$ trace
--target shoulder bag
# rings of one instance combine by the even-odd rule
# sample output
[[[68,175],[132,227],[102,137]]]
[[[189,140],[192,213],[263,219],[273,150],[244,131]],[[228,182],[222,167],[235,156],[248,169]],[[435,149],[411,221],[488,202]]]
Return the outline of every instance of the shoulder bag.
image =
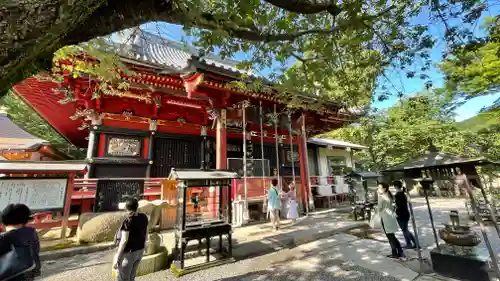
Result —
[[[0,281],[6,281],[11,280],[21,275],[31,271],[36,268],[36,264],[34,260],[32,250],[29,245],[21,247],[17,247],[7,239],[4,239],[5,242],[10,244],[10,250],[0,256]],[[3,238],[7,238],[4,233]]]
[[[372,215],[370,220],[369,225],[372,229],[380,229],[382,228],[381,219],[379,212],[375,210]]]

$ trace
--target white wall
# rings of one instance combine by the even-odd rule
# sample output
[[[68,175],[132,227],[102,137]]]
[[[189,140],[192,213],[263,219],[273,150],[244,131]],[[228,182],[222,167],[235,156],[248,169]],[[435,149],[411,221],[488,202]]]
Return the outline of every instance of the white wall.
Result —
[[[327,177],[325,176],[330,176],[327,158],[329,156],[341,156],[345,157],[346,161],[346,166],[349,167],[354,168],[354,162],[351,156],[351,152],[341,148],[337,148],[329,149],[325,147],[317,147],[318,165],[320,176]],[[336,193],[348,193],[348,186],[344,182],[343,177],[337,176],[336,179]]]

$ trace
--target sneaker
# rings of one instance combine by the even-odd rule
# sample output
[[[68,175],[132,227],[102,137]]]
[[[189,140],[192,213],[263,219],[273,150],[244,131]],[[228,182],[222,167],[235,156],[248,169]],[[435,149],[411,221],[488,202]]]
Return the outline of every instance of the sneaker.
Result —
[[[395,255],[390,254],[392,255],[390,255],[385,256],[392,259],[396,259],[399,257]]]
[[[411,250],[416,249],[416,246],[412,245],[407,245],[403,248],[406,249],[410,249]]]

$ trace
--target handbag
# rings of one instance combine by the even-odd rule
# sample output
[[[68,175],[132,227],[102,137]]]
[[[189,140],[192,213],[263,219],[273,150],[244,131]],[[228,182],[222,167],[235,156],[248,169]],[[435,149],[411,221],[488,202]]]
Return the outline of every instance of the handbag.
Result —
[[[36,268],[36,264],[34,260],[32,252],[31,247],[28,246],[24,247],[15,247],[12,243],[8,242],[10,245],[10,250],[0,256],[0,281],[6,281],[11,280],[23,274],[31,271]]]
[[[371,217],[369,224],[370,227],[374,229],[380,229],[382,228],[381,219],[380,215],[378,211],[374,211],[374,212]]]

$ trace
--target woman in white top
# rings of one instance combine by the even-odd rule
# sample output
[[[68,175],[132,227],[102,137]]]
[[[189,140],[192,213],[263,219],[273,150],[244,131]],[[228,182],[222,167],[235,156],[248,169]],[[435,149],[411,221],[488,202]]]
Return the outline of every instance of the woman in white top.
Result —
[[[294,183],[290,183],[289,188],[289,192],[287,193],[288,201],[288,207],[287,218],[292,220],[292,222],[294,225],[298,216],[297,205],[296,199],[296,195]]]

